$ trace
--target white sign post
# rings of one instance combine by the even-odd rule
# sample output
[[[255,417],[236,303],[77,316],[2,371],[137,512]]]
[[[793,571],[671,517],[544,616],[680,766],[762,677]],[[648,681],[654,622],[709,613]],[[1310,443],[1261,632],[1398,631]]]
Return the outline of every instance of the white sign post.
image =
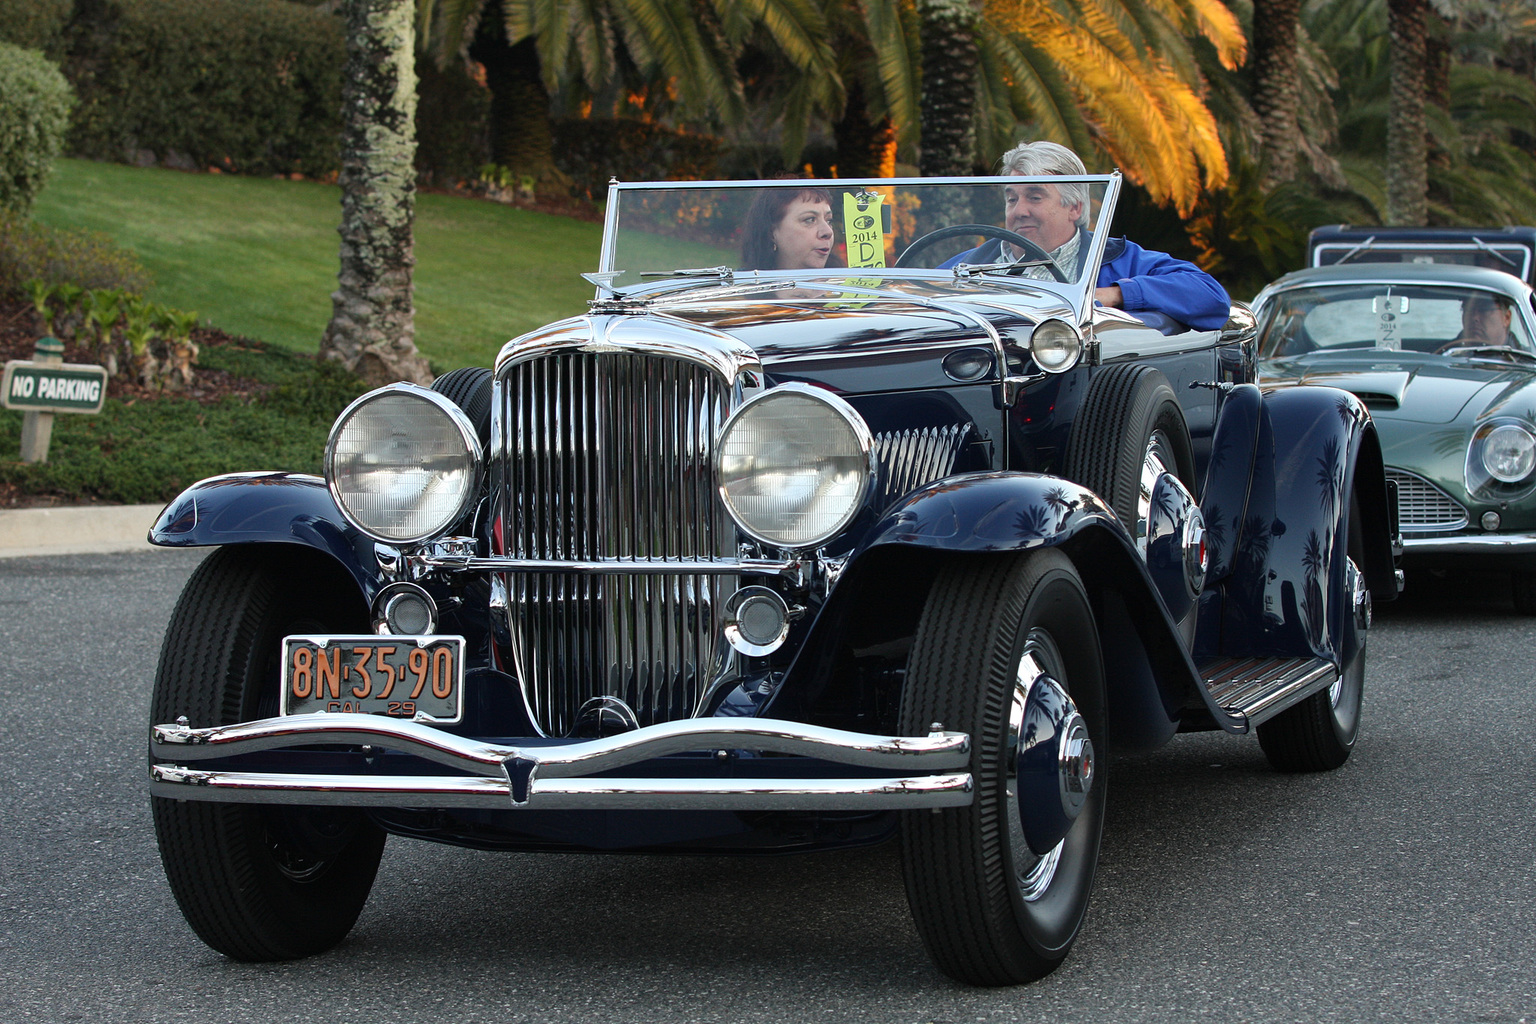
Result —
[[[104,367],[90,364],[63,364],[63,343],[51,337],[38,340],[33,361],[12,360],[6,363],[0,382],[0,406],[24,411],[21,439],[21,457],[24,462],[46,462],[54,413],[99,413],[104,402],[107,388],[107,374]]]

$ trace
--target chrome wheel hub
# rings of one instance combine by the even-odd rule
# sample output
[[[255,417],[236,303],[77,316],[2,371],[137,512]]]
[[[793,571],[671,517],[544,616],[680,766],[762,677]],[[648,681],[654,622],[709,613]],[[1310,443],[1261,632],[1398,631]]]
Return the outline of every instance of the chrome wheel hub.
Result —
[[[1049,889],[1059,863],[1065,836],[1085,805],[1092,789],[1096,766],[1094,747],[1086,724],[1071,698],[1047,668],[1060,662],[1048,641],[1031,638],[1026,644],[1017,667],[1004,760],[1006,776],[1004,802],[1013,872],[1021,895],[1027,901],[1036,900]]]

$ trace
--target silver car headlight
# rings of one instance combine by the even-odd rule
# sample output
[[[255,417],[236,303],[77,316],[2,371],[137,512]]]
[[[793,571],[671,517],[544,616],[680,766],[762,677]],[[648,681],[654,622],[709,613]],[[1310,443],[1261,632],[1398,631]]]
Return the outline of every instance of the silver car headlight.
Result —
[[[1480,438],[1482,464],[1490,476],[1503,483],[1518,483],[1528,477],[1536,466],[1536,437],[1522,427],[1510,424],[1495,427]]]
[[[721,431],[715,458],[719,491],[730,513],[744,532],[761,541],[783,547],[808,547],[821,544],[843,530],[867,501],[875,468],[871,434],[861,416],[843,400],[825,390],[801,384],[785,384],[749,400],[730,417]]]
[[[331,494],[345,517],[363,533],[390,544],[412,544],[442,535],[467,512],[479,491],[482,463],[476,430],[461,409],[445,396],[415,384],[392,384],[358,398],[338,417],[326,445],[324,472]]]

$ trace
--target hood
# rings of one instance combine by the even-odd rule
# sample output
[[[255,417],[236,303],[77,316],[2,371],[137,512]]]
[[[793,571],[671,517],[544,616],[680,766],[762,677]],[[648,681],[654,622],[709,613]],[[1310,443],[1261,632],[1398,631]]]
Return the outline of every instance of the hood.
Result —
[[[1308,385],[1336,387],[1359,396],[1376,420],[1390,419],[1444,425],[1464,415],[1479,416],[1536,382],[1536,372],[1521,367],[1491,366],[1464,360],[1422,359],[1406,353],[1402,359],[1375,352],[1374,357],[1341,359],[1338,355],[1313,355],[1261,362],[1260,381],[1267,385]]]
[[[944,309],[923,303],[879,299],[865,302],[833,303],[788,301],[744,304],[740,306],[667,309],[668,315],[729,334],[756,352],[771,383],[798,381],[818,384],[842,393],[868,393],[956,387],[959,383],[944,372],[943,359],[955,350],[973,348],[994,352],[994,342],[981,321],[986,320],[1005,342],[1027,337],[1032,320],[994,308],[977,309],[974,315],[957,303]],[[981,380],[994,383],[999,375],[995,368]]]

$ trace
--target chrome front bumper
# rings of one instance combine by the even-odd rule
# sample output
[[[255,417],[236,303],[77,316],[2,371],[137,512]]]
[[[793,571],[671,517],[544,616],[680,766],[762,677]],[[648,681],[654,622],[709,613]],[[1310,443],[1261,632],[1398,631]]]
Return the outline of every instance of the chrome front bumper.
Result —
[[[1403,535],[1404,550],[1406,555],[1477,554],[1497,555],[1508,554],[1536,554],[1536,532],[1504,532],[1499,533],[1417,536],[1407,533]]]
[[[966,733],[935,731],[924,737],[875,736],[772,719],[695,719],[654,725],[611,737],[550,745],[524,746],[483,743],[412,722],[359,714],[315,713],[198,729],[178,724],[151,727],[151,794],[182,800],[279,804],[460,808],[575,809],[870,810],[964,807],[972,802],[973,779],[967,771],[971,741]],[[195,769],[182,763],[314,745],[363,746],[407,753],[470,774],[466,775],[332,775]],[[590,777],[658,757],[705,750],[727,759],[734,750],[806,757],[901,775],[839,778]]]

